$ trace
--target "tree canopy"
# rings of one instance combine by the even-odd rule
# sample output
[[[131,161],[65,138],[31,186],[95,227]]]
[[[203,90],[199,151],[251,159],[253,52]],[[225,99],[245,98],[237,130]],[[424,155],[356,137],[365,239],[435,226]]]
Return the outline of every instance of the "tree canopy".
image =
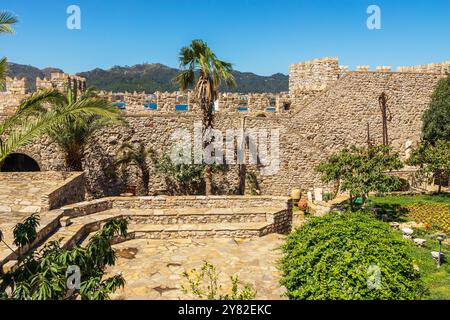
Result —
[[[350,197],[361,196],[367,199],[369,192],[375,191],[380,192],[387,192],[395,190],[401,184],[399,178],[388,174],[389,171],[401,169],[403,166],[398,153],[393,151],[389,146],[378,145],[369,148],[352,146],[344,148],[339,152],[333,155],[328,159],[320,164],[316,169],[322,175],[321,180],[326,183],[333,182],[337,182],[341,191],[350,191]]]
[[[438,140],[433,143],[424,140],[411,154],[410,158],[408,160],[408,164],[420,167],[420,171],[426,174],[432,174],[439,186],[439,192],[441,191],[442,185],[445,179],[448,179],[450,175],[450,140],[447,141],[443,140]]]
[[[429,108],[423,115],[423,140],[433,143],[438,140],[450,140],[450,74],[445,78],[440,80],[432,96]]]

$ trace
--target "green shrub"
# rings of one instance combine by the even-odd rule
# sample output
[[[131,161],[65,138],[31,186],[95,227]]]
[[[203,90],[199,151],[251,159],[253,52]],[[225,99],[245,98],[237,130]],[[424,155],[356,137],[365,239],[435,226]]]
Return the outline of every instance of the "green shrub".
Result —
[[[156,166],[158,172],[164,175],[167,187],[171,194],[175,195],[186,194],[202,194],[204,190],[204,172],[205,166],[202,164],[174,164],[169,155],[165,154],[158,159]]]
[[[219,273],[214,265],[213,265],[204,260],[204,262],[200,270],[194,269],[184,272],[183,275],[188,281],[188,287],[182,286],[184,294],[192,293],[197,299],[204,300],[253,300],[256,296],[256,292],[251,284],[245,283],[241,283],[238,276],[236,275],[230,277],[231,283],[231,289],[228,293],[224,293],[221,286],[218,281],[219,277]]]
[[[313,217],[304,225],[289,236],[286,243],[283,247],[284,255],[281,261],[281,268],[283,275],[281,282],[287,289],[286,295],[291,299],[418,299],[425,293],[418,274],[413,266],[413,262],[407,251],[409,245],[399,234],[392,231],[388,225],[362,212],[355,213],[331,213],[323,217]],[[374,267],[379,269],[381,277],[375,278],[371,271]],[[380,278],[380,282],[373,281]]]

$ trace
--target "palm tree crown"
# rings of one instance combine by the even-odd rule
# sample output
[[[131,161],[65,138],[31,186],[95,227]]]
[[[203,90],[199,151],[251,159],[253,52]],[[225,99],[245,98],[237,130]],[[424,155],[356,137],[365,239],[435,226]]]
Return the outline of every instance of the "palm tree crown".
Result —
[[[24,99],[18,107],[15,113],[0,122],[0,165],[6,158],[6,157],[17,149],[31,142],[35,139],[45,134],[56,130],[60,130],[74,122],[91,117],[96,116],[104,117],[108,119],[115,119],[115,115],[107,106],[109,105],[107,101],[97,101],[92,98],[81,99],[75,102],[69,103],[66,96],[54,88],[49,90],[41,90],[32,94]]]
[[[230,86],[236,86],[234,77],[232,74],[233,69],[231,63],[220,60],[212,51],[204,41],[200,40],[193,40],[190,45],[181,49],[179,59],[182,71],[174,80],[179,86],[181,90],[185,90],[195,85],[195,96],[198,101],[211,104],[217,98],[217,91],[223,81]],[[198,72],[198,79],[195,78]]]
[[[5,33],[13,33],[12,25],[18,22],[17,18],[12,14],[6,11],[0,11],[0,34]],[[8,66],[7,59],[5,58],[1,58],[0,61],[0,89],[3,89],[7,72]]]
[[[119,110],[108,101],[97,96],[95,90],[89,89],[85,92],[79,93],[77,89],[73,89],[69,87],[59,102],[52,105],[53,112],[58,113],[68,107],[78,105],[96,109],[95,114],[87,114],[69,118],[67,120],[49,128],[47,132],[52,141],[56,143],[63,151],[65,155],[66,169],[73,171],[82,171],[82,163],[84,156],[85,147],[94,133],[103,127],[110,124],[123,124],[124,122]]]
[[[148,195],[149,191],[150,172],[150,168],[148,162],[151,158],[154,152],[149,148],[146,147],[144,143],[141,142],[137,145],[126,143],[122,144],[118,151],[116,166],[121,167],[124,172],[129,165],[136,165],[140,171],[141,178],[140,176],[141,181],[140,190],[138,190],[141,195]]]

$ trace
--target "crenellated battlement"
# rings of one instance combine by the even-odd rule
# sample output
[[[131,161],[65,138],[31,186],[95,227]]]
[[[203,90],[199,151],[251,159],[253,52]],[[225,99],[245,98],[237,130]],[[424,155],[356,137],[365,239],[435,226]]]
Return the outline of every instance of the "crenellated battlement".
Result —
[[[45,79],[36,78],[36,87],[39,91],[39,89],[47,89],[56,88],[60,90],[64,90],[65,88],[69,87],[73,89],[76,87],[77,89],[82,91],[86,89],[86,79],[82,77],[76,75],[72,75],[64,73],[51,73],[50,79],[44,78]]]
[[[215,111],[219,112],[262,115],[267,116],[299,110],[306,103],[313,100],[344,76],[353,73],[367,73],[369,78],[371,73],[406,73],[442,74],[450,73],[450,61],[425,65],[405,67],[398,67],[396,71],[392,71],[392,66],[376,66],[373,71],[369,65],[362,65],[356,66],[355,70],[350,70],[349,66],[340,66],[338,58],[334,57],[327,57],[307,61],[303,61],[289,66],[289,92],[276,94],[264,93],[251,93],[247,94],[231,93],[220,93],[215,104]],[[193,98],[191,92],[157,92],[150,94],[143,92],[126,92],[120,93],[103,91],[98,94],[110,101],[116,106],[127,114],[178,113],[188,112],[196,113],[201,111]],[[0,92],[0,113],[13,113],[19,102],[27,95],[27,84],[25,79],[7,78],[6,83],[6,92]],[[68,87],[82,91],[86,89],[86,79],[80,76],[57,72],[51,74],[50,78],[36,79],[36,86],[37,90],[55,88],[62,90]]]
[[[340,66],[338,58],[332,57],[327,57],[306,61],[302,61],[298,63],[290,65],[289,70],[289,91],[291,98],[301,101],[316,95],[327,88],[333,83],[350,72],[368,72],[389,73],[393,72],[391,66],[376,66],[374,71],[371,70],[371,66],[367,65],[358,65],[353,71],[347,66]],[[396,72],[403,73],[422,73],[443,74],[450,73],[450,60],[444,62],[425,65],[405,67],[398,67]]]
[[[397,72],[401,72],[422,73],[430,73],[443,74],[450,73],[450,61],[444,61],[444,62],[425,65],[411,66],[401,66],[397,68]]]
[[[191,91],[183,92],[156,92],[153,94],[147,94],[144,92],[130,92],[118,93],[101,91],[99,95],[111,102],[127,114],[164,113],[189,112],[200,112],[200,109],[193,96]],[[248,94],[230,93],[219,93],[218,98],[215,104],[215,111],[231,113],[235,112],[240,113],[261,113],[266,115],[281,112],[285,112],[290,110],[290,99],[288,93],[275,94],[263,93],[252,93]]]
[[[26,78],[15,78],[7,77],[6,82],[5,91],[0,92],[0,114],[9,114],[14,113],[21,100],[25,98],[29,94],[28,89],[28,84]],[[45,79],[36,78],[36,90],[56,88],[60,90],[64,90],[68,87],[72,88],[76,88],[81,91],[86,90],[86,79],[75,75],[71,75],[63,73],[52,73],[50,79],[44,78]]]
[[[305,98],[317,92],[323,90],[331,83],[339,79],[340,74],[346,69],[340,69],[338,58],[330,57],[326,57],[307,61],[303,61],[289,66],[289,92],[293,95],[298,96],[302,96]]]
[[[26,79],[24,78],[18,79],[20,78],[15,78],[7,77],[6,80],[6,92],[10,93],[11,94],[17,94],[21,95],[26,93],[27,83]]]

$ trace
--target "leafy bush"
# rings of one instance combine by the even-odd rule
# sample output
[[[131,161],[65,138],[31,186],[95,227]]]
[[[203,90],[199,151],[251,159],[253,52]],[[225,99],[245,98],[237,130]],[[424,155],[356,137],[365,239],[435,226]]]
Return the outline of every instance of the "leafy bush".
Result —
[[[288,237],[283,249],[285,254],[281,261],[281,268],[283,275],[281,282],[287,289],[286,295],[291,299],[397,299],[415,299],[421,297],[424,291],[418,272],[414,269],[412,260],[407,252],[409,244],[398,234],[391,230],[388,225],[363,212],[355,213],[331,213],[323,217],[313,217],[303,226]],[[379,268],[381,278],[377,286],[373,286],[373,269]]]
[[[232,286],[231,287],[230,293],[222,293],[222,287],[218,282],[218,278],[219,274],[215,266],[205,261],[200,270],[193,269],[184,273],[183,275],[189,283],[188,288],[183,286],[183,290],[184,294],[191,293],[197,298],[201,300],[252,300],[256,297],[256,292],[250,284],[242,284],[238,276],[231,276],[230,278]]]
[[[65,249],[61,247],[60,241],[53,241],[48,243],[40,250],[19,257],[19,262],[16,268],[5,273],[0,273],[0,300],[6,299],[17,300],[68,300],[80,298],[84,300],[109,300],[109,295],[125,285],[125,280],[120,274],[109,278],[105,277],[105,270],[107,266],[113,266],[116,261],[116,254],[111,245],[114,238],[118,236],[125,236],[127,232],[127,221],[123,219],[114,219],[107,222],[100,231],[93,236],[86,247],[75,247],[71,249]],[[33,214],[14,228],[14,243],[20,247],[32,244],[36,237],[36,229],[39,224],[39,216]],[[81,278],[78,288],[72,288],[75,284],[69,278],[68,274],[71,267],[79,268]]]
[[[388,172],[401,169],[403,165],[399,157],[398,152],[394,152],[391,147],[381,145],[377,145],[369,148],[352,146],[344,148],[339,152],[333,155],[316,167],[316,171],[322,174],[321,181],[328,183],[333,182],[338,186],[337,190],[350,192],[350,198],[357,197],[362,197],[364,202],[367,201],[369,192],[375,191],[380,192],[388,192],[397,189],[401,184],[399,178],[388,174]]]
[[[431,174],[435,181],[439,186],[438,192],[440,193],[443,185],[447,184],[450,176],[450,140],[437,140],[432,143],[424,141],[412,152],[411,156],[408,160],[408,164],[415,166],[419,166],[421,174],[426,176]]]
[[[202,194],[204,187],[204,172],[205,166],[202,164],[174,164],[168,155],[165,154],[157,161],[156,168],[159,173],[163,174],[167,185],[167,189],[170,190],[171,194]]]
[[[251,195],[260,195],[261,193],[258,180],[256,174],[253,172],[247,171],[246,174],[246,181],[249,187]]]

